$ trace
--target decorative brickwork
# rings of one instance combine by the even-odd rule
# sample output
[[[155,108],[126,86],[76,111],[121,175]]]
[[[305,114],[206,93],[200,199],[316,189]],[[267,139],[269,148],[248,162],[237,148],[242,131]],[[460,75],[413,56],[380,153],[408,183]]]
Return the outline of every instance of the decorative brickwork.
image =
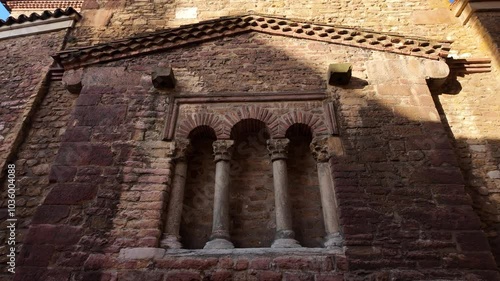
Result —
[[[173,29],[158,33],[105,44],[93,47],[64,51],[57,54],[54,59],[68,69],[108,61],[126,58],[131,56],[163,50],[185,45],[237,34],[244,32],[254,31],[272,34],[358,47],[434,59],[447,56],[451,41],[437,41],[421,38],[416,38],[380,33],[359,29],[306,23],[284,18],[279,18],[270,16],[246,15],[238,17],[206,21]]]

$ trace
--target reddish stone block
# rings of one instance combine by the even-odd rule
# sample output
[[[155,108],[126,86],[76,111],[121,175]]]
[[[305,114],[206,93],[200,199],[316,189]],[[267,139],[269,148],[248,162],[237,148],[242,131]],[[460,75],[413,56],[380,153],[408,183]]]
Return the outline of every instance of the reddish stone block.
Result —
[[[202,280],[202,279],[199,273],[188,272],[182,271],[173,271],[169,273],[168,273],[166,278],[165,281],[198,281]]]
[[[491,252],[487,252],[477,253],[470,252],[468,253],[451,253],[447,255],[444,259],[444,268],[454,268],[484,270],[496,270],[496,265],[495,261]]]
[[[334,273],[330,274],[318,274],[317,273],[315,281],[344,281],[344,276],[340,274],[337,274]]]
[[[305,257],[278,257],[273,260],[276,265],[281,269],[297,269],[295,270],[302,269],[308,269],[309,267],[309,259]]]
[[[103,254],[93,254],[89,255],[83,266],[86,270],[97,270],[109,267],[110,263],[109,265],[110,258]]]
[[[14,281],[46,281],[42,278],[44,278],[44,274],[47,269],[44,267],[22,266],[17,265],[19,266],[16,266],[16,272],[12,279]],[[10,280],[11,276],[5,280]]]
[[[183,259],[178,259],[177,261],[172,268],[183,269],[188,269],[205,270],[215,266],[218,262],[217,258],[181,258]]]
[[[346,256],[336,255],[335,258],[335,267],[336,271],[348,271],[348,260]]]
[[[90,141],[91,129],[91,127],[78,126],[76,127],[68,128],[63,135],[61,139],[61,141],[66,142],[83,142]]]
[[[72,267],[81,266],[86,261],[89,256],[89,254],[85,252],[66,252],[59,255],[59,256],[56,262],[56,265],[60,267]]]
[[[71,275],[71,271],[72,270],[55,268],[56,269],[48,269],[48,270],[44,272],[42,280],[47,281],[65,281],[70,280]]]
[[[77,168],[73,166],[66,166],[54,165],[53,167],[52,165],[49,175],[49,182],[53,183],[56,182],[68,182],[73,180],[77,172]]]
[[[417,169],[415,169],[410,177],[410,182],[420,184],[463,184],[464,180],[462,174],[458,168],[454,167],[420,167]]]
[[[220,268],[227,269],[232,269],[233,265],[233,261],[232,258],[226,257],[222,258],[220,258],[218,263],[218,267]]]
[[[164,275],[162,272],[154,271],[123,271],[118,273],[118,276],[117,281],[135,281],[139,280],[158,281],[163,281]]]
[[[76,101],[76,106],[88,106],[97,105],[99,102],[102,96],[101,94],[85,94],[83,95],[79,95]]]
[[[244,259],[238,259],[240,260],[236,260],[236,261],[233,268],[238,271],[247,269],[249,264],[248,260]]]
[[[70,211],[70,207],[62,205],[42,205],[37,208],[35,215],[32,220],[32,225],[39,224],[55,224],[59,222],[68,216]]]
[[[45,200],[44,204],[49,205],[75,205],[85,201],[91,200],[95,198],[97,191],[97,186],[88,184],[76,183],[68,183],[66,184],[55,184],[51,191],[47,196]]]
[[[36,225],[31,227],[25,239],[25,244],[43,244],[66,245],[73,245],[77,243],[80,239],[82,234],[82,227],[75,227],[67,225],[45,225]]]
[[[482,231],[476,231],[472,232],[461,232],[456,234],[456,239],[458,244],[461,251],[483,251],[487,252],[490,251],[490,247],[485,235]]]
[[[249,268],[252,269],[261,269],[259,270],[265,269],[269,269],[270,267],[271,259],[269,258],[259,258],[252,259]]]
[[[216,271],[210,275],[208,277],[210,281],[223,281],[232,280],[232,274],[230,271],[224,270],[220,270]]]
[[[314,281],[314,277],[312,274],[306,273],[284,273],[284,280],[287,281]]]
[[[94,106],[76,107],[74,112],[74,116],[77,121],[79,126],[114,126],[119,125],[123,123],[126,115],[127,109],[127,105],[115,105],[113,106]]]
[[[32,245],[26,244],[21,248],[21,252],[19,254],[19,261],[18,265],[31,266],[37,266],[44,267],[49,265],[51,261],[55,249],[53,245]]]
[[[259,271],[257,274],[257,280],[262,281],[281,281],[282,279],[282,273],[278,272],[270,271]]]
[[[66,166],[83,166],[88,165],[105,166],[110,166],[113,162],[113,154],[109,146],[100,144],[80,143],[63,143],[60,148],[57,156],[55,160],[55,165]]]

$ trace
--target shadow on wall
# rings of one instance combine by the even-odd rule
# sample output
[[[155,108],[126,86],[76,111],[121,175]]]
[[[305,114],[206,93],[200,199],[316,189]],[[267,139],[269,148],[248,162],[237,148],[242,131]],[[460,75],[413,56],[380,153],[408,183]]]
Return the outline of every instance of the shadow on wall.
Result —
[[[486,139],[456,138],[454,134],[442,105],[440,95],[434,95],[433,97],[442,122],[449,136],[465,181],[466,191],[472,199],[472,205],[475,211],[479,215],[481,222],[481,227],[487,236],[498,267],[500,267],[500,223],[498,216],[500,213],[500,206],[498,198],[492,193],[490,193],[490,189],[495,189],[495,183],[500,176],[500,164],[500,140],[494,139]],[[447,94],[458,95],[462,89],[462,86],[455,76],[452,82],[443,92]],[[483,169],[486,165],[494,169],[486,174]]]

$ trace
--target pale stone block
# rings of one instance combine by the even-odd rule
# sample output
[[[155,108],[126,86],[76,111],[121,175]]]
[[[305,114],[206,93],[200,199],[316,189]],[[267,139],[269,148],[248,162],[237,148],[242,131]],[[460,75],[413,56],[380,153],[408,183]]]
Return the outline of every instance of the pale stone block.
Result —
[[[196,19],[197,17],[198,10],[197,7],[188,7],[186,8],[177,8],[175,14],[175,18],[178,19]]]
[[[488,177],[494,179],[500,179],[500,171],[498,170],[494,170],[496,171],[491,171],[487,173]]]
[[[485,145],[470,145],[469,147],[472,152],[486,152],[487,149]]]
[[[120,250],[119,257],[121,259],[151,259],[153,258],[158,259],[163,257],[165,253],[165,249],[159,248],[125,248]]]
[[[409,20],[415,24],[440,24],[451,23],[453,19],[452,20],[452,15],[447,8],[438,8],[440,9],[429,10],[425,10],[413,11]]]

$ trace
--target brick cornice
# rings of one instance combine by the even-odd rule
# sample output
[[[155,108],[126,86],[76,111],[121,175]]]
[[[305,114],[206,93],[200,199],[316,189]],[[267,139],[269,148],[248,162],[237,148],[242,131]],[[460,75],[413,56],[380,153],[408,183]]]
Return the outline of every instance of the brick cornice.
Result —
[[[393,33],[378,32],[350,27],[326,25],[279,17],[259,15],[244,15],[235,17],[225,17],[183,26],[158,32],[93,46],[73,49],[59,52],[53,56],[54,60],[67,69],[72,69],[93,64],[117,60],[139,55],[180,47],[188,44],[197,43],[247,32],[256,32],[324,42],[362,48],[433,59],[438,59],[447,57],[451,41],[441,41],[401,35]]]

